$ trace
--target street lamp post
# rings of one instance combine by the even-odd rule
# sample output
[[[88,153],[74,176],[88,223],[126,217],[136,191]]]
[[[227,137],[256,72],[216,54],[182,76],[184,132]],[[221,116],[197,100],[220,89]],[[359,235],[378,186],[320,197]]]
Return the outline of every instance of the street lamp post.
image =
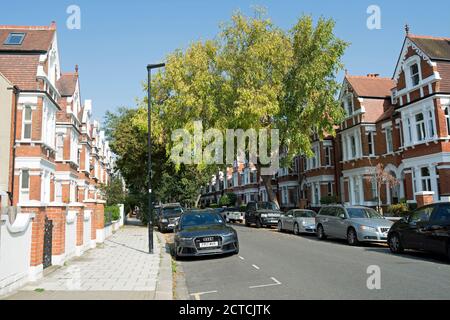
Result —
[[[152,144],[151,137],[151,103],[152,105],[151,98],[151,70],[161,68],[166,64],[162,63],[160,64],[150,64],[147,66],[148,80],[148,190],[149,194],[148,201],[149,210],[148,219],[148,227],[149,249],[149,253],[153,255],[153,248],[154,250],[153,241],[153,211],[152,188],[151,182],[152,176],[151,149]]]

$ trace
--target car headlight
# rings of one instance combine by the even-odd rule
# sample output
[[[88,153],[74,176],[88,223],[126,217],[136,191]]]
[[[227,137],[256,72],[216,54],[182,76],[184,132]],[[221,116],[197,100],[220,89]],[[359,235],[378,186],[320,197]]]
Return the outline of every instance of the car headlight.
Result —
[[[377,229],[373,227],[365,226],[360,226],[360,229],[363,231],[377,232]]]
[[[168,223],[169,222],[168,219],[162,219],[161,221],[164,223]]]
[[[233,233],[227,233],[229,234],[224,234],[223,237],[226,238],[232,238],[236,235]]]
[[[266,218],[269,216],[266,214],[261,214],[261,218]]]

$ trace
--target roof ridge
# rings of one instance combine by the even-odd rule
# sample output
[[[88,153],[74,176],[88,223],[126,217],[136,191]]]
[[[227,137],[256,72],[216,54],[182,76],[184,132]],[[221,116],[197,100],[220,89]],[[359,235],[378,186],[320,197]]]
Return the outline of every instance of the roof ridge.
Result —
[[[353,75],[346,75],[347,78],[356,78],[360,79],[381,80],[388,80],[395,81],[391,78],[387,77],[373,77],[369,76]]]
[[[56,24],[54,21],[48,26],[34,26],[6,25],[0,25],[0,30],[6,30],[10,29],[19,30],[41,31],[47,31],[56,30]]]
[[[409,34],[408,37],[411,38],[419,38],[423,39],[438,40],[450,40],[450,37],[441,37],[433,36],[421,35]]]

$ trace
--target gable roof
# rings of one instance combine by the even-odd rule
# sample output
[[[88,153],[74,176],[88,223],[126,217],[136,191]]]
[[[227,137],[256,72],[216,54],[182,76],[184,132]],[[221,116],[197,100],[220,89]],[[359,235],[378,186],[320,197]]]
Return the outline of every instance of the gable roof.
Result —
[[[384,78],[376,76],[371,75],[365,76],[356,76],[346,75],[345,79],[346,79],[355,92],[359,97],[385,98],[389,97],[391,94],[391,89],[395,87],[395,84],[393,80],[389,78]]]
[[[53,40],[56,30],[56,25],[57,24],[53,23],[49,26],[12,26],[6,25],[0,26],[0,52],[47,52],[49,49]],[[8,37],[10,33],[25,33],[25,36],[21,45],[8,45],[4,43]]]
[[[450,61],[450,38],[438,37],[423,36],[413,35],[406,36],[412,41],[432,60],[443,60]]]
[[[75,71],[75,73],[63,73],[58,81],[57,80],[56,86],[61,96],[68,97],[72,96],[75,92],[78,79],[78,75]]]

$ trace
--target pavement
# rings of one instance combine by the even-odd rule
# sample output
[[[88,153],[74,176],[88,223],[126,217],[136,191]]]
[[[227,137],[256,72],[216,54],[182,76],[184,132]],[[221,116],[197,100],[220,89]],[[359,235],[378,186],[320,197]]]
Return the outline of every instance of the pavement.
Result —
[[[185,259],[178,263],[183,270],[189,297],[198,300],[250,300],[254,299],[265,300],[271,299],[278,300],[342,299],[355,300],[397,300],[450,299],[450,264],[443,258],[420,252],[410,252],[401,256],[392,255],[386,245],[366,245],[359,247],[350,247],[343,241],[334,240],[320,241],[314,236],[296,236],[292,234],[279,233],[275,230],[247,228],[243,226],[235,226],[240,240],[240,254],[226,257]]]
[[[70,260],[62,267],[53,267],[45,272],[45,276],[37,282],[31,283],[22,288],[16,293],[5,298],[11,300],[111,300],[169,300],[173,299],[171,256],[166,250],[165,238],[155,231],[154,238],[155,249],[153,255],[148,254],[148,232],[146,228],[130,221],[133,225],[123,227],[102,244],[98,244],[97,248],[90,250],[80,257]]]

